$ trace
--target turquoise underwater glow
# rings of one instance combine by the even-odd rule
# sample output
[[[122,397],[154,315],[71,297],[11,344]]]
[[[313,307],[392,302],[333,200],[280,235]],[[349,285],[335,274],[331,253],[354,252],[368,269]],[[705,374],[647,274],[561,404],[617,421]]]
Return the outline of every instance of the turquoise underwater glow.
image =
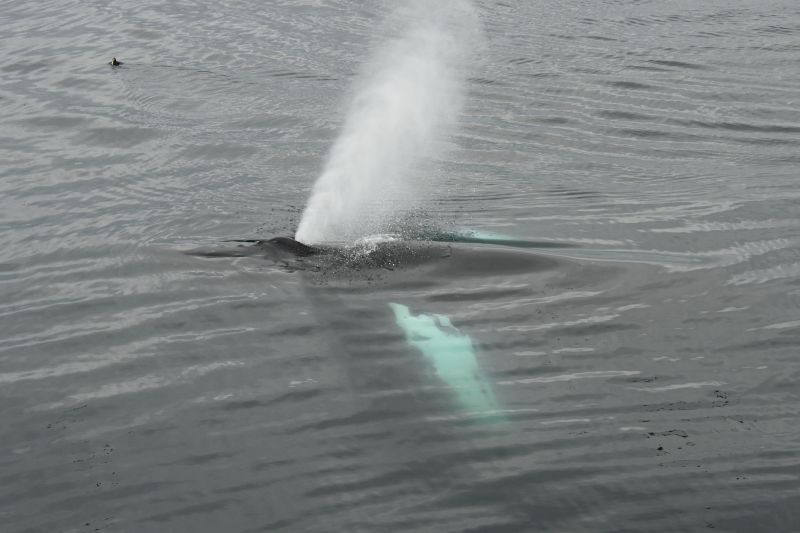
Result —
[[[489,415],[497,419],[497,402],[491,386],[485,379],[480,370],[471,338],[454,327],[448,317],[440,314],[425,314],[413,315],[408,307],[397,303],[388,303],[393,311],[398,325],[405,333],[408,343],[420,350],[432,364],[438,377],[454,390],[462,407],[470,414]]]
[[[453,242],[483,244],[496,244],[515,247],[529,248],[534,247],[540,247],[542,243],[533,243],[510,236],[489,231],[465,229],[451,233],[438,234],[430,236],[430,240],[442,242]]]
[[[456,233],[457,236],[463,238],[469,238],[477,240],[490,242],[495,241],[511,241],[515,240],[513,237],[485,230],[463,230]]]

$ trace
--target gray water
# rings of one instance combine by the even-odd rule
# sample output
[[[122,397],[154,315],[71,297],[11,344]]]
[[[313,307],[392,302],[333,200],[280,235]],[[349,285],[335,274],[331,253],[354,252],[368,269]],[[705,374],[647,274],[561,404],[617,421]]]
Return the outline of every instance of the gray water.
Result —
[[[445,235],[467,229],[504,235],[505,241],[455,237],[362,261],[301,258],[225,241],[291,235],[341,124],[353,78],[380,38],[389,4],[371,0],[114,3],[90,1],[5,2],[0,10],[0,509],[0,530],[17,532],[88,531],[535,531],[574,532],[797,531],[800,523],[800,368],[800,236],[798,167],[800,140],[800,5],[793,1],[478,1],[485,34],[467,83],[468,101],[448,149],[427,167],[439,185],[413,218]],[[474,357],[485,406],[466,405],[463,388],[448,381],[396,313],[402,309],[436,323]],[[217,254],[183,254],[197,248],[220,250]],[[125,65],[109,67],[113,54]]]

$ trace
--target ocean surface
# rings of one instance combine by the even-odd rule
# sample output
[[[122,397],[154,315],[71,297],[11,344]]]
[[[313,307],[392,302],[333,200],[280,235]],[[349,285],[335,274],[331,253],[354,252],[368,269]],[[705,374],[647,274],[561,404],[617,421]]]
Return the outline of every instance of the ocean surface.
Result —
[[[356,255],[330,249],[306,255],[263,240],[294,234],[313,185],[342,126],[352,83],[382,37],[381,27],[395,3],[372,0],[110,2],[94,0],[2,2],[0,32],[0,529],[4,532],[583,532],[800,532],[800,3],[794,0],[481,0],[474,3],[484,30],[466,82],[467,102],[447,145],[426,168],[438,185],[411,216],[427,231],[416,238],[368,244]]]

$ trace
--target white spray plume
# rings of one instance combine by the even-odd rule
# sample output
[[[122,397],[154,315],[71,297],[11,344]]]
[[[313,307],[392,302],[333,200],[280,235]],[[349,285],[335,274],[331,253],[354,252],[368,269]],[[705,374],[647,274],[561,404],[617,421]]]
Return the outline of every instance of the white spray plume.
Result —
[[[370,235],[391,232],[391,222],[412,209],[433,190],[433,185],[420,171],[420,162],[433,156],[442,139],[454,125],[460,112],[463,95],[465,67],[472,47],[481,37],[477,15],[468,0],[411,0],[393,15],[404,22],[404,31],[381,46],[364,68],[342,131],[332,148],[323,171],[314,186],[296,234],[296,240],[309,244],[331,242],[350,243]]]

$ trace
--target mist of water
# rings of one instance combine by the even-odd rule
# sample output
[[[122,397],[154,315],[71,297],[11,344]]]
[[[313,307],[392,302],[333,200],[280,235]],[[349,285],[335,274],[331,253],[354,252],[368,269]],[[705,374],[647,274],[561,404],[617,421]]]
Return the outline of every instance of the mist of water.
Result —
[[[392,232],[394,222],[436,191],[436,185],[422,163],[434,157],[443,139],[455,124],[463,99],[464,74],[471,47],[480,39],[476,13],[467,0],[441,0],[437,2],[419,1],[408,3],[392,17],[402,21],[402,30],[377,49],[362,71],[342,132],[332,148],[323,171],[314,186],[296,234],[296,240],[310,244],[329,242],[350,243],[371,235]]]

